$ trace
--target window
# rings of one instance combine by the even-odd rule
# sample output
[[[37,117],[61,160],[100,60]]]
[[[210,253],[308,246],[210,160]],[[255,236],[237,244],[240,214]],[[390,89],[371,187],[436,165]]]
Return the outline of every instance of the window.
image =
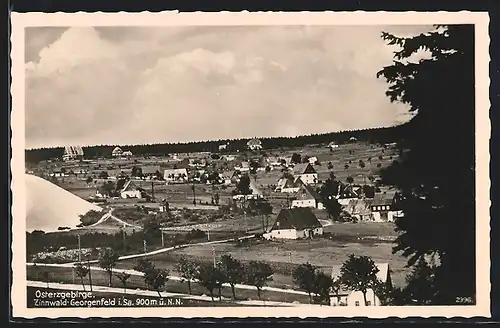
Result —
[[[355,306],[360,306],[360,305],[359,301],[355,301]]]

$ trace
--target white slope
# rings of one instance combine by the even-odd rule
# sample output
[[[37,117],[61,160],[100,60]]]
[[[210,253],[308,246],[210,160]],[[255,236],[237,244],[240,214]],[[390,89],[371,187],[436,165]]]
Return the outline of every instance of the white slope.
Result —
[[[26,191],[27,195],[26,220],[26,231],[31,232],[34,230],[42,230],[46,232],[57,231],[58,227],[66,227],[75,228],[80,222],[79,215],[87,213],[90,210],[102,210],[101,208],[77,196],[46,180],[30,174],[26,174]]]

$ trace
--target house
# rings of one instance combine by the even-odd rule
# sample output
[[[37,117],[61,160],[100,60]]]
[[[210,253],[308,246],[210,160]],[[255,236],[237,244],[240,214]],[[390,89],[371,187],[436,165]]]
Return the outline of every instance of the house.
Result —
[[[272,167],[278,167],[282,165],[282,164],[281,160],[277,157],[267,157],[266,160],[267,165],[270,165]]]
[[[183,168],[179,168],[181,169],[168,169],[164,170],[164,180],[165,180],[167,184],[172,183],[184,183],[188,181],[188,174],[187,169]]]
[[[368,289],[366,295],[366,303],[365,305],[363,293],[360,291],[343,290],[336,292],[332,292],[330,295],[330,305],[335,306],[380,306],[381,304],[380,299],[377,297],[372,289]],[[375,264],[379,271],[377,273],[377,279],[381,282],[387,285],[388,289],[392,287],[391,270],[388,263],[375,263]],[[340,278],[341,268],[340,264],[332,267],[332,274],[331,276],[334,281]]]
[[[317,157],[309,157],[308,160],[308,162],[312,165],[316,164],[318,161]]]
[[[386,193],[377,193],[375,196],[371,205],[371,210],[373,218],[373,221],[380,222],[394,222],[395,218],[402,216],[402,212],[399,207],[397,203],[396,194],[394,193],[384,192]]]
[[[269,239],[297,239],[312,238],[315,236],[323,234],[323,227],[310,208],[293,208],[291,209],[281,209],[272,227],[269,232],[263,235],[264,238]]]
[[[123,153],[122,149],[119,147],[115,147],[112,152],[112,156],[115,157],[121,157]]]
[[[142,197],[144,190],[141,188],[137,187],[135,183],[131,180],[130,180],[125,183],[123,187],[120,191],[120,197],[125,199],[130,198],[142,198]]]
[[[133,153],[132,152],[127,150],[128,151],[125,151],[122,153],[122,157],[132,157],[133,155]]]
[[[371,207],[372,200],[368,199],[349,199],[348,203],[344,206],[343,210],[353,217],[360,221],[373,221],[373,217]]]
[[[321,197],[311,185],[303,183],[299,178],[300,186],[296,196],[292,201],[291,208],[311,208],[324,209],[324,205],[323,205]]]
[[[302,185],[301,181],[299,177],[283,177],[278,180],[278,183],[275,189],[275,192],[288,193],[294,193],[299,191],[301,185]]]
[[[328,145],[328,149],[329,148],[332,150],[339,147],[339,145],[334,142],[330,142]]]
[[[255,138],[248,141],[247,144],[248,149],[253,150],[260,150],[264,147],[262,147],[262,142],[258,139]]]
[[[359,199],[362,193],[362,187],[357,185],[339,185],[339,192],[337,196],[338,203],[344,206],[347,206],[351,200],[355,200]]]
[[[219,152],[224,151],[226,151],[228,148],[228,144],[226,143],[227,144],[222,144],[218,146],[218,148]]]
[[[237,158],[236,157],[235,155],[223,155],[222,158],[223,159],[227,161],[233,161]]]
[[[317,183],[318,179],[318,175],[316,171],[313,166],[309,163],[301,163],[295,165],[292,171],[292,173],[295,177],[299,177],[304,183],[309,184],[313,184]]]
[[[149,178],[149,179],[160,176],[161,174],[161,169],[159,165],[151,165],[149,166],[142,166],[141,168],[142,176],[145,178]]]
[[[67,176],[67,173],[66,175],[65,170],[61,169],[54,169],[49,175],[49,176],[54,177],[63,177]]]
[[[353,136],[352,138],[351,136],[349,140],[352,141],[357,141],[357,138]]]
[[[81,146],[65,146],[64,150],[63,159],[64,161],[77,160],[83,159],[84,155],[84,154],[83,150]]]

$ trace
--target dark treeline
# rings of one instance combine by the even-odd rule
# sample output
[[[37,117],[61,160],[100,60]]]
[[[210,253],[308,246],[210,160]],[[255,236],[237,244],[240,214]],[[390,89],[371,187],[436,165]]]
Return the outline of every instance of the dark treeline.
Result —
[[[339,144],[348,143],[353,136],[359,141],[373,143],[389,143],[399,141],[406,124],[390,127],[374,128],[359,130],[349,130],[338,132],[291,137],[278,137],[260,138],[264,149],[290,148],[316,144],[323,144],[333,142]],[[163,156],[167,154],[178,153],[209,152],[217,152],[221,144],[228,144],[226,151],[229,152],[245,149],[249,138],[244,139],[222,140],[190,142],[186,143],[130,145],[103,145],[83,147],[86,159],[93,159],[101,157],[110,157],[113,149],[118,146],[124,151],[129,150],[136,156]],[[31,163],[57,158],[61,158],[64,152],[64,147],[57,147],[55,148],[43,148],[26,150],[26,162]]]

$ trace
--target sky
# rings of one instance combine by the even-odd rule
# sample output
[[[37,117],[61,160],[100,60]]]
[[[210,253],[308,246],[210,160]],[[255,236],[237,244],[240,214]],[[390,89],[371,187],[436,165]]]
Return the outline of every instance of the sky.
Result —
[[[394,48],[387,45],[381,37],[382,30],[402,36],[411,36],[434,29],[423,26],[201,26],[139,27],[31,27],[26,29],[25,44],[26,90],[26,148],[33,148],[78,145],[163,143],[275,136],[291,136],[396,125],[409,119],[407,108],[400,103],[391,103],[385,93],[389,85],[383,78],[376,79],[377,71],[391,64]]]

